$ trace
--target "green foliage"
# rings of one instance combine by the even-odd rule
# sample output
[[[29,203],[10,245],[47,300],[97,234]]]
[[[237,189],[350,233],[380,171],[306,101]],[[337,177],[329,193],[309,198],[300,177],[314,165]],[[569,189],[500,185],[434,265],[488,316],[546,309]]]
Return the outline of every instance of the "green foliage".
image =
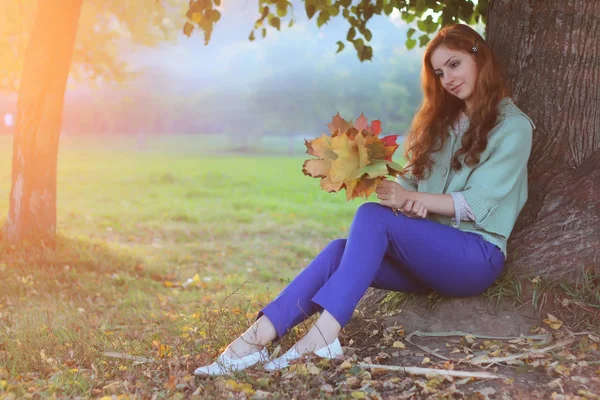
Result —
[[[410,28],[407,34],[406,46],[409,50],[417,45],[422,47],[427,45],[433,33],[444,26],[456,23],[478,24],[485,23],[489,0],[479,0],[476,5],[474,0],[454,0],[450,1],[434,0],[303,0],[306,14],[310,20],[316,15],[316,23],[319,28],[326,24],[333,18],[341,15],[349,24],[346,41],[353,44],[360,61],[372,60],[373,50],[369,43],[373,36],[367,25],[373,16],[390,16],[396,9],[400,14],[401,18],[408,23],[417,20],[416,26],[421,33],[417,39],[413,38],[416,28]],[[267,33],[264,25],[265,19],[270,26],[280,30],[281,19],[290,16],[289,26],[292,26],[295,19],[293,4],[288,0],[258,0],[258,8],[260,15],[249,37],[251,41],[255,39],[255,31],[260,29],[264,38]],[[197,21],[190,17],[194,12],[211,13],[220,5],[220,0],[191,0],[188,15],[189,20],[184,27],[184,33],[189,36],[191,31],[188,25],[194,21],[205,33],[205,44],[208,44],[214,25],[219,19],[201,18]],[[337,53],[341,52],[345,47],[342,41],[338,41]]]
[[[161,42],[175,40],[179,21],[185,12],[188,4],[177,0],[163,0],[159,1],[137,0],[124,1],[118,0],[105,0],[101,1],[84,1],[79,19],[77,37],[69,76],[78,82],[94,83],[98,77],[107,82],[122,82],[134,76],[124,59],[119,55],[123,42],[137,45],[154,46]],[[30,33],[36,16],[36,1],[20,1],[0,1],[0,90],[16,91],[18,89]],[[191,35],[194,25],[191,21],[183,27],[186,34]],[[211,20],[217,21],[221,14],[216,10],[210,13]]]

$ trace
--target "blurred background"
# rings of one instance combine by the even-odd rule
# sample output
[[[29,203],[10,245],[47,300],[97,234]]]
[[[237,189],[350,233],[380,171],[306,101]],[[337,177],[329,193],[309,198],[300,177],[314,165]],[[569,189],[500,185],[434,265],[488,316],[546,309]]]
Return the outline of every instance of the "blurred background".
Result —
[[[110,1],[84,2],[65,102],[61,140],[62,145],[119,146],[143,149],[170,148],[196,152],[259,153],[299,155],[305,152],[304,138],[314,138],[327,131],[326,125],[338,111],[346,119],[356,119],[362,111],[369,120],[382,120],[383,134],[405,134],[421,98],[419,79],[422,48],[407,50],[405,45],[407,25],[398,15],[375,16],[370,24],[374,54],[372,61],[360,62],[353,48],[347,47],[338,55],[336,42],[346,38],[349,23],[342,18],[334,18],[321,28],[307,18],[302,1],[294,2],[294,26],[282,28],[280,32],[270,27],[267,37],[249,41],[248,37],[258,13],[256,1],[240,0],[223,2],[222,18],[216,25],[208,47],[199,31],[187,38],[182,31],[187,2],[172,0],[158,11],[143,1],[131,1],[126,5]],[[26,39],[34,17],[35,1],[6,1],[3,25],[6,34],[0,39],[0,117],[0,134],[10,135],[15,125],[18,80],[26,48]]]

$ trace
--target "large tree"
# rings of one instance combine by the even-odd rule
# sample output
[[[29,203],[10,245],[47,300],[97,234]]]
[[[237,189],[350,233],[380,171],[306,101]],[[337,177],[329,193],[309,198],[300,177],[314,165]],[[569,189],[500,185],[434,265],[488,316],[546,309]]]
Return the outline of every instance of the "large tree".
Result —
[[[406,46],[425,45],[440,27],[457,22],[472,24],[486,23],[486,39],[504,65],[513,85],[513,99],[536,123],[533,140],[533,149],[529,165],[530,197],[514,229],[509,245],[510,263],[522,277],[539,275],[554,281],[566,276],[573,278],[585,271],[600,269],[600,200],[596,196],[600,189],[600,2],[596,0],[572,0],[567,2],[556,0],[481,0],[477,2],[466,0],[440,1],[436,0],[304,0],[304,8],[309,18],[315,18],[319,27],[340,14],[349,24],[346,38],[337,42],[338,51],[342,51],[347,43],[351,43],[361,61],[370,60],[374,50],[368,45],[372,35],[367,25],[373,15],[388,15],[395,13],[408,23],[416,21],[416,26],[409,29]],[[259,17],[249,39],[253,41],[258,31],[264,38],[268,25],[279,30],[290,8],[289,25],[294,21],[293,4],[286,0],[259,0]],[[190,5],[187,15],[190,20],[183,29],[186,34],[191,34],[195,24],[204,31],[207,41],[218,17],[210,0],[195,0]]]
[[[83,3],[83,0],[41,0],[36,4],[32,1],[11,1],[2,3],[0,22],[0,60],[3,66],[0,88],[7,89],[19,88],[12,168],[12,185],[6,231],[8,239],[14,242],[27,241],[36,242],[53,240],[56,228],[56,170],[64,97],[68,76],[93,83],[97,79],[120,81],[132,76],[125,63],[115,54],[122,51],[120,38],[128,44],[154,45],[159,41],[173,39],[175,23],[169,17],[173,7],[182,3],[172,0],[160,2],[107,0]],[[25,58],[13,56],[25,52]],[[184,10],[175,10],[177,16]]]
[[[369,44],[372,34],[367,25],[373,16],[393,14],[414,25],[408,32],[406,47],[424,46],[436,30],[451,23],[486,24],[486,38],[504,64],[512,80],[516,102],[536,123],[532,156],[530,160],[530,198],[515,228],[509,248],[512,263],[522,275],[541,275],[555,279],[580,272],[585,268],[597,268],[600,245],[600,201],[596,196],[600,179],[600,22],[600,3],[596,0],[571,0],[567,2],[555,0],[451,0],[306,0],[302,2],[285,0],[257,0],[259,17],[248,39],[267,35],[268,30],[293,25],[298,5],[302,4],[303,12],[319,26],[338,16],[349,23],[347,35],[336,43],[338,53],[351,43],[361,61],[371,60],[374,51]],[[25,66],[21,89],[15,146],[15,166],[8,228],[13,239],[45,237],[55,232],[55,169],[60,117],[63,93],[58,81],[53,82],[54,94],[41,90],[26,96],[23,91],[29,86],[27,79],[41,81]],[[223,10],[220,0],[190,0],[183,32],[190,37],[197,27],[202,31],[207,45]],[[42,32],[31,38],[30,48],[44,53],[43,36],[53,34],[47,20],[39,15],[33,32]],[[76,26],[77,12],[58,10],[58,0],[42,0],[49,12],[59,13],[65,26]],[[52,55],[52,62],[61,67],[60,79],[66,79],[70,54],[65,51]],[[65,49],[69,48],[74,31],[57,38]],[[35,166],[33,155],[48,153],[44,166]],[[18,172],[29,168],[47,172],[42,177]],[[40,153],[36,136],[52,145]],[[58,105],[44,109],[38,105],[48,103],[48,99],[54,99]],[[31,49],[26,62],[36,59]],[[46,211],[52,218],[41,217]],[[75,5],[82,0],[70,0]]]
[[[530,197],[518,221],[510,241],[511,262],[520,272],[531,276],[541,275],[557,279],[567,275],[578,275],[584,270],[600,271],[600,140],[600,0],[574,0],[567,2],[556,0],[534,0],[524,1],[496,0],[491,3],[488,16],[487,37],[492,47],[504,61],[514,86],[514,99],[536,122],[529,166]]]

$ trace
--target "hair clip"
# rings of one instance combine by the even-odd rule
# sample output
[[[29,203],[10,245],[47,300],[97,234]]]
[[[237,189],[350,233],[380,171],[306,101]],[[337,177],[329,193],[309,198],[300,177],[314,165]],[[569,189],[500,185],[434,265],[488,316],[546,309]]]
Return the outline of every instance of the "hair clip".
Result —
[[[476,41],[474,45],[472,46],[471,50],[474,54],[475,53],[478,51],[477,40],[476,38]]]

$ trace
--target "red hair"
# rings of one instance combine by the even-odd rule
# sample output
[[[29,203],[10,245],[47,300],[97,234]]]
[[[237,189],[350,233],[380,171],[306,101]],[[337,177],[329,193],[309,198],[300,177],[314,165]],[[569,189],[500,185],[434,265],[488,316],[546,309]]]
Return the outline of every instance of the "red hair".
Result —
[[[470,126],[462,138],[462,146],[455,154],[451,162],[451,167],[456,170],[460,170],[463,164],[470,166],[478,164],[481,152],[488,146],[487,134],[497,123],[499,102],[508,95],[509,91],[500,66],[491,49],[481,36],[467,25],[457,24],[442,28],[427,46],[424,56],[421,77],[424,99],[413,120],[405,145],[405,156],[412,173],[417,179],[423,179],[430,173],[433,163],[430,157],[432,153],[440,150],[447,137],[449,128],[457,119],[461,110],[465,106],[464,101],[450,94],[444,89],[431,64],[431,55],[438,46],[443,45],[449,49],[467,52],[474,55],[478,74],[472,97],[474,106],[469,115]],[[464,161],[460,161],[460,156],[464,156]],[[472,50],[476,44],[477,51]]]

